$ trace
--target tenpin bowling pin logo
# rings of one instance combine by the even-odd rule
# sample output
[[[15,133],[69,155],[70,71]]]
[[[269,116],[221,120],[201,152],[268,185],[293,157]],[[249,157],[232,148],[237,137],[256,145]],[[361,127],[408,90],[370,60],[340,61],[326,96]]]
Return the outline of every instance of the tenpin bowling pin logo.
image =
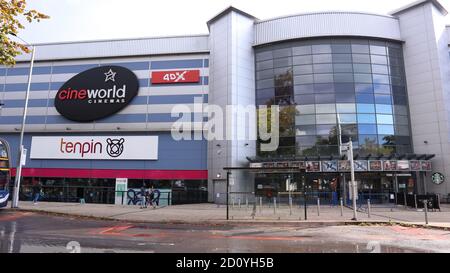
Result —
[[[123,152],[125,139],[123,138],[118,139],[114,139],[108,138],[107,140],[107,144],[108,144],[106,148],[108,155],[115,158],[120,156]]]

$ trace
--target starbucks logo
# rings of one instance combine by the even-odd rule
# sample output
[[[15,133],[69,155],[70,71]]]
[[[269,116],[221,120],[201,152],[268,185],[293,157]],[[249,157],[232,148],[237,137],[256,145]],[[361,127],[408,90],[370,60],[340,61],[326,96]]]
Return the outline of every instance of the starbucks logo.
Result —
[[[108,138],[107,141],[108,144],[106,148],[108,154],[112,157],[118,157],[123,153],[124,147],[123,142],[124,144],[125,138],[115,139]]]
[[[444,175],[438,172],[432,174],[432,182],[435,184],[439,185],[443,183],[445,179]]]

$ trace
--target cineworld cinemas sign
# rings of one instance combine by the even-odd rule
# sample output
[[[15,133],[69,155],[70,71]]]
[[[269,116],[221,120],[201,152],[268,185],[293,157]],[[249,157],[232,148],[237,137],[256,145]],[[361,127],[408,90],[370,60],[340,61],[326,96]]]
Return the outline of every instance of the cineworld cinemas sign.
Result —
[[[69,136],[53,136],[49,137],[32,137],[30,159],[74,159],[81,160],[85,159],[90,160],[158,160],[158,136]]]
[[[118,66],[103,66],[87,70],[75,76],[66,82],[58,91],[55,98],[55,108],[61,115],[70,120],[81,122],[88,122],[100,119],[111,115],[119,111],[129,104],[138,92],[139,86],[139,82],[135,74],[126,68]]]

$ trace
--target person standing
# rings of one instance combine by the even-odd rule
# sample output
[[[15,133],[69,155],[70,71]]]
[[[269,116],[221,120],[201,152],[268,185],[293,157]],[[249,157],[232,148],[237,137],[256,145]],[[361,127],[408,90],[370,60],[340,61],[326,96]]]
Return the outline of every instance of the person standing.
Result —
[[[38,182],[33,185],[33,204],[37,204],[38,200],[39,199],[42,188],[41,184],[42,183]]]
[[[142,185],[141,190],[140,188],[141,198],[141,208],[140,206],[141,210],[143,208],[147,208],[147,201],[146,190],[145,185]]]

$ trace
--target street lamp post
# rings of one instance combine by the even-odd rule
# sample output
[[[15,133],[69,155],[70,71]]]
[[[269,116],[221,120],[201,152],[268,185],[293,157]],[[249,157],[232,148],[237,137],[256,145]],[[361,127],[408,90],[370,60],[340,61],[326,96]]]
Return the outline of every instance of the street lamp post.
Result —
[[[351,138],[349,138],[348,151],[348,155],[350,162],[351,177],[352,193],[353,212],[353,216],[352,220],[357,220],[357,205],[356,201],[357,195],[357,188],[355,178],[354,168],[353,155],[353,147]]]
[[[26,121],[27,111],[29,98],[29,94],[31,85],[32,73],[34,63],[35,51],[35,47],[36,46],[32,45],[31,55],[30,68],[28,79],[27,89],[25,97],[25,103],[23,111],[22,123],[20,135],[19,145],[18,160],[17,169],[15,177],[14,190],[12,203],[11,208],[18,208],[19,194],[20,184],[21,180],[21,176],[24,153],[23,140],[24,136],[24,132]]]

